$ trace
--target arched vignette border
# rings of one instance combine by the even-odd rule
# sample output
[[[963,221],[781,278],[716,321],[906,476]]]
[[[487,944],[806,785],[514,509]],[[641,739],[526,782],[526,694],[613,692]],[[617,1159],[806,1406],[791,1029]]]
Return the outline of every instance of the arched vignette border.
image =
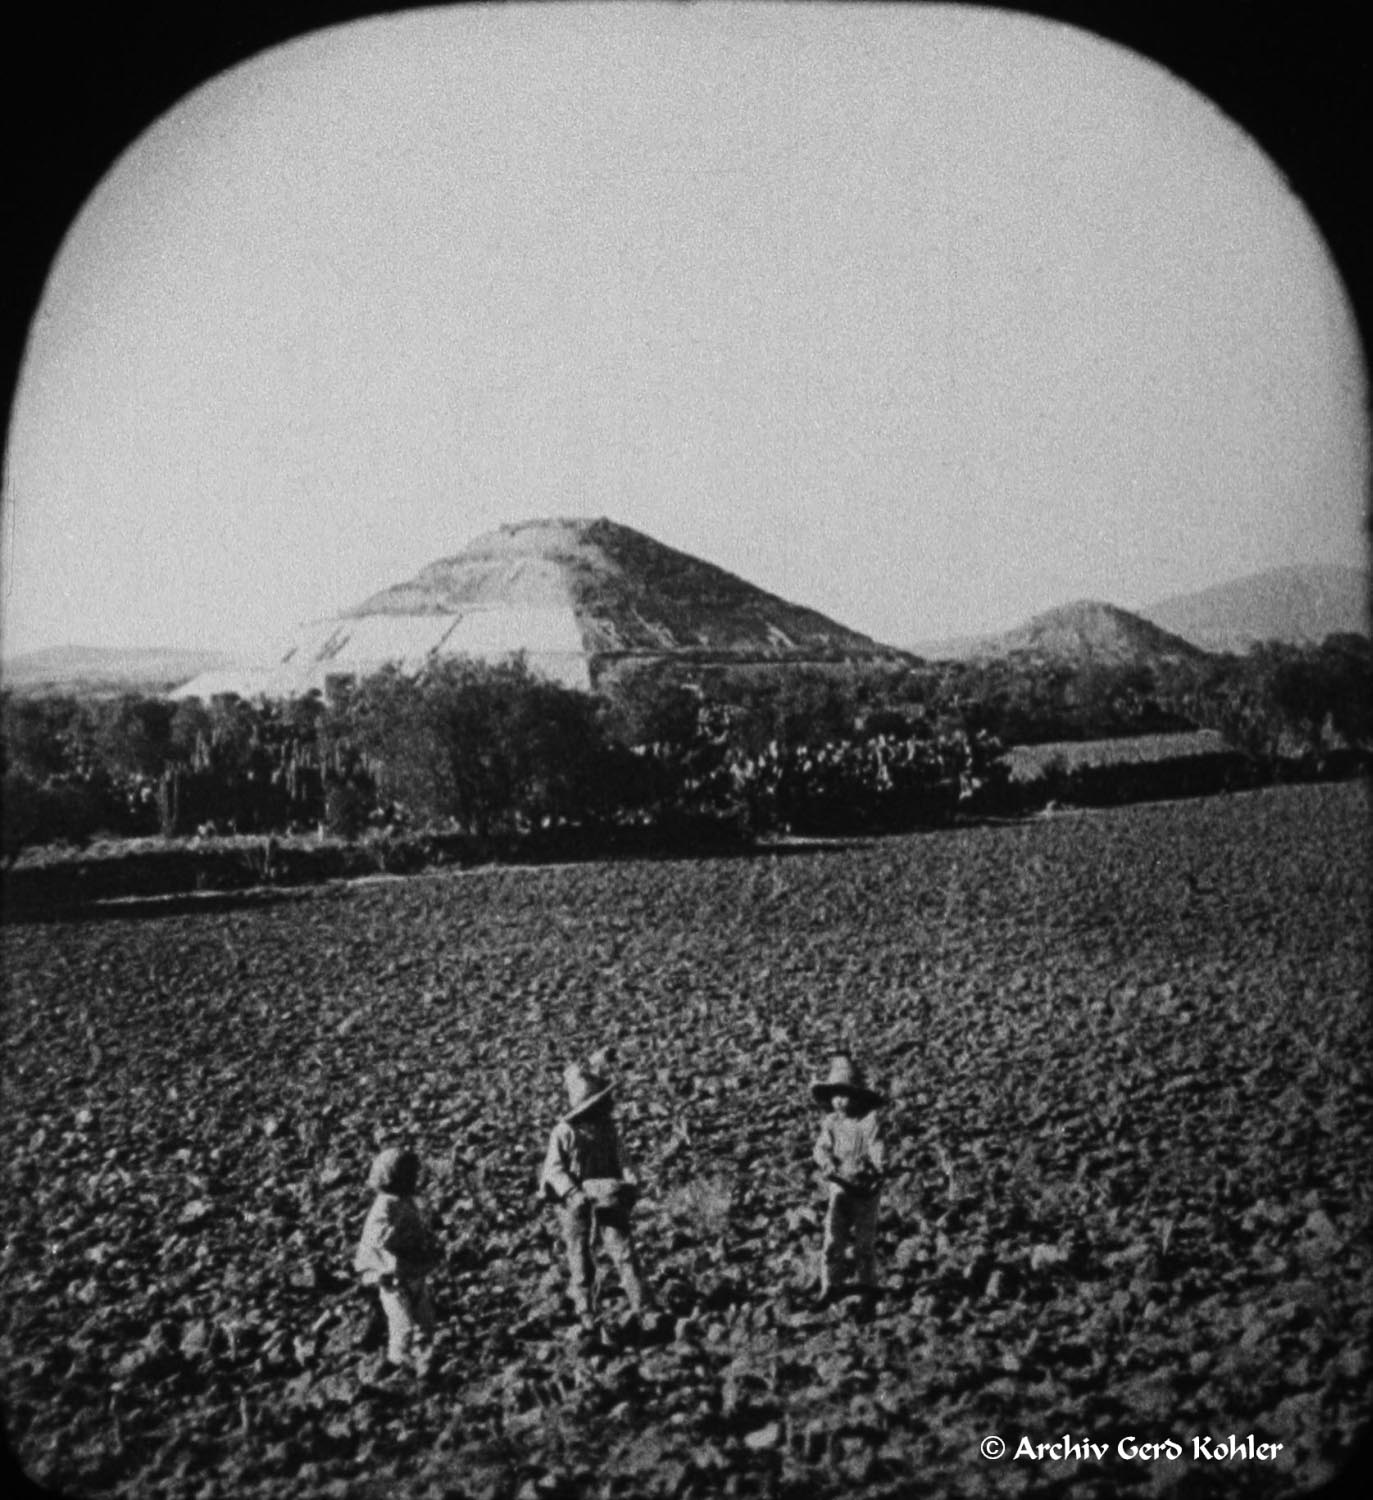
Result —
[[[4,283],[0,301],[0,377],[4,384],[6,432],[29,329],[52,262],[81,206],[123,151],[162,114],[206,80],[262,51],[323,27],[424,7],[368,0],[238,0],[220,8],[185,2],[31,0],[12,30],[6,82]],[[1011,10],[1070,24],[1150,58],[1209,98],[1259,144],[1302,199],[1329,247],[1354,309],[1363,339],[1366,382],[1373,313],[1373,195],[1369,192],[1373,73],[1357,8],[1330,0],[1300,7],[1283,0],[979,0],[984,7]],[[1352,1494],[1371,1451],[1367,1429],[1344,1474],[1320,1494]],[[912,8],[932,0],[889,0]]]
[[[0,299],[7,417],[11,407],[27,336],[51,264],[81,205],[122,152],[158,117],[198,85],[259,52],[319,28],[416,7],[356,0],[251,0],[224,7],[42,3],[30,7],[30,36],[12,60],[9,87],[13,121],[6,140],[11,216],[5,296]],[[1257,141],[1301,196],[1329,246],[1359,318],[1367,358],[1372,240],[1367,148],[1373,79],[1355,9],[1328,3],[1296,8],[1285,0],[1049,0],[1012,5],[993,0],[994,6],[1069,23],[1152,58],[1210,98]]]

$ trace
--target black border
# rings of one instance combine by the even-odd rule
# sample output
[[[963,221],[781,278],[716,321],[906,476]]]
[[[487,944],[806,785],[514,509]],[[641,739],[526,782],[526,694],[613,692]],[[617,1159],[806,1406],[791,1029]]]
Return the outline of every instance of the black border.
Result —
[[[175,4],[34,1],[9,17],[5,95],[10,117],[6,138],[5,278],[0,299],[0,336],[7,423],[31,320],[39,303],[49,268],[85,199],[123,151],[157,118],[197,86],[256,53],[325,26],[422,7],[340,0],[236,0],[222,7],[181,0]],[[1367,383],[1373,225],[1368,119],[1373,112],[1373,74],[1358,7],[1329,0],[1299,6],[1291,0],[1046,0],[1039,4],[981,0],[982,7],[1037,15],[1081,28],[1153,59],[1208,97],[1258,142],[1304,202],[1333,254],[1362,332]],[[1320,1494],[1352,1493],[1371,1450],[1367,1428],[1341,1476]],[[626,0],[630,3],[690,3],[686,0]],[[910,9],[932,0],[903,0]],[[796,6],[809,0],[770,0]]]

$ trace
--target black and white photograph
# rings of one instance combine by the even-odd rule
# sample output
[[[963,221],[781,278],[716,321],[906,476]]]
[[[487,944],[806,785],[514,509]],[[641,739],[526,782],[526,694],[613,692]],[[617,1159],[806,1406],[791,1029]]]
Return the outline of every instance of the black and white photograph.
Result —
[[[1367,49],[1353,12],[1236,0],[1190,5],[597,0],[404,6],[283,1],[203,15],[138,6],[38,13],[15,88],[0,565],[0,1391],[7,1462],[31,1487],[80,1500],[1228,1500],[1359,1494],[1373,1404],[1373,1078],[1368,777],[1372,760]]]

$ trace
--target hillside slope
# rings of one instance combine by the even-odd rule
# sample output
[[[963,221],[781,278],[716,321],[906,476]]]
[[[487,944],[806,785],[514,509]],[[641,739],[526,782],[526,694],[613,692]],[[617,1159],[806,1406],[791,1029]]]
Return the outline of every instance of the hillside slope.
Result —
[[[1140,611],[1146,619],[1209,651],[1243,651],[1256,641],[1273,640],[1295,644],[1318,643],[1332,633],[1349,632],[1370,633],[1368,573],[1359,568],[1332,564],[1292,566],[1265,571],[1194,593],[1170,597]]]

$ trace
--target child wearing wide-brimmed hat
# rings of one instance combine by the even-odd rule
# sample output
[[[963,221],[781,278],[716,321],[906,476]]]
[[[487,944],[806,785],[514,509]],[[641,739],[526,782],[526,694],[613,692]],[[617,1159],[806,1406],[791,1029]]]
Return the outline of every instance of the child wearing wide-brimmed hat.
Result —
[[[813,1155],[826,1183],[828,1199],[821,1256],[819,1291],[821,1303],[829,1303],[837,1292],[846,1254],[852,1250],[855,1282],[869,1307],[876,1293],[875,1245],[877,1219],[885,1159],[876,1111],[887,1102],[882,1094],[869,1086],[862,1071],[846,1053],[832,1057],[827,1077],[811,1082],[812,1098],[826,1108]]]
[[[381,1151],[373,1161],[367,1181],[376,1196],[365,1221],[354,1263],[365,1285],[376,1286],[388,1327],[387,1365],[402,1368],[433,1331],[434,1313],[427,1277],[439,1262],[437,1248],[415,1198],[421,1167],[418,1156],[408,1148],[394,1147]]]
[[[633,1317],[638,1318],[646,1311],[646,1297],[632,1234],[631,1212],[638,1195],[637,1178],[622,1154],[613,1109],[613,1084],[595,1068],[605,1064],[599,1053],[589,1064],[571,1063],[563,1073],[569,1107],[551,1133],[539,1184],[544,1197],[557,1205],[559,1224],[569,1263],[571,1298],[579,1321],[587,1331],[593,1326],[593,1245],[597,1233],[616,1268]]]

